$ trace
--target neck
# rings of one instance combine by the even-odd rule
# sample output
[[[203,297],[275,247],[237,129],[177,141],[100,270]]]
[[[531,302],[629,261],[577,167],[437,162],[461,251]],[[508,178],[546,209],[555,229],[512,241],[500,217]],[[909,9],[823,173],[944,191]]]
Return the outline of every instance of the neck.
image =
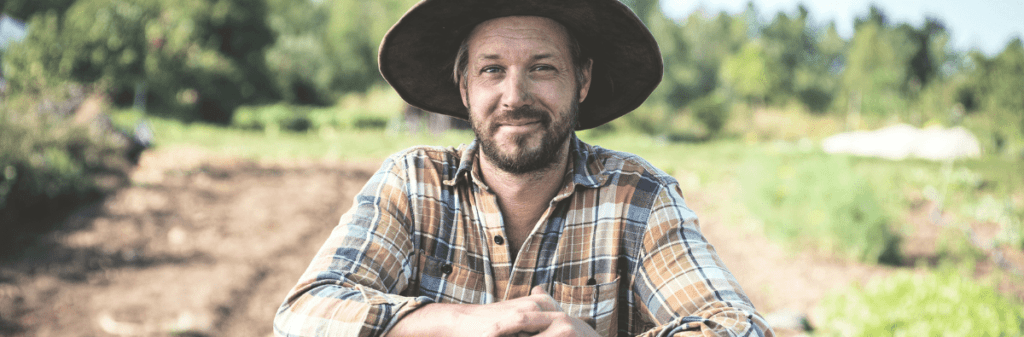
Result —
[[[480,161],[482,178],[487,185],[498,197],[504,209],[507,202],[520,203],[524,201],[531,201],[547,203],[552,199],[561,187],[561,183],[568,167],[569,158],[568,153],[569,139],[560,147],[557,161],[544,169],[523,173],[511,173],[503,170],[489,160],[486,155],[480,153],[478,157]]]

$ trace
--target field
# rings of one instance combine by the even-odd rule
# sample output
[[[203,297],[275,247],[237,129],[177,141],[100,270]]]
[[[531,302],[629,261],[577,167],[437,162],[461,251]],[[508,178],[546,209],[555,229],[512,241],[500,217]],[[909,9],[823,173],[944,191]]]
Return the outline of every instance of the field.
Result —
[[[1020,162],[996,158],[940,163],[917,161],[894,162],[822,154],[813,139],[754,141],[747,137],[729,137],[695,144],[633,134],[588,132],[579,135],[592,144],[639,154],[678,179],[690,207],[700,216],[703,231],[763,315],[769,316],[780,335],[872,335],[920,331],[957,335],[1019,334],[1024,329],[1021,224],[1024,194],[1019,175]],[[157,141],[131,173],[129,185],[78,210],[27,249],[0,261],[0,334],[14,336],[178,335],[193,336],[269,336],[273,313],[358,190],[387,154],[418,144],[454,146],[472,140],[471,132],[409,134],[390,127],[297,131],[229,128],[149,118]],[[895,296],[912,296],[923,307],[940,307],[923,315],[892,315]],[[938,330],[949,315],[972,314],[957,325],[992,328],[964,334]],[[130,112],[114,115],[116,123],[132,123],[140,117]]]

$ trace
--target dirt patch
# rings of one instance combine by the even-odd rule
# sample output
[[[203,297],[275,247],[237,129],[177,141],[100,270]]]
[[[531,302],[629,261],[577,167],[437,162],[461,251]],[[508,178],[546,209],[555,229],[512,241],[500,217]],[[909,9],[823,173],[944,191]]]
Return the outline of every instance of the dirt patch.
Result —
[[[76,212],[56,231],[20,254],[0,262],[0,336],[184,335],[201,336],[265,336],[272,333],[271,322],[276,309],[361,187],[380,163],[350,164],[309,163],[297,165],[214,159],[194,149],[147,152],[133,176],[133,184],[105,200]]]

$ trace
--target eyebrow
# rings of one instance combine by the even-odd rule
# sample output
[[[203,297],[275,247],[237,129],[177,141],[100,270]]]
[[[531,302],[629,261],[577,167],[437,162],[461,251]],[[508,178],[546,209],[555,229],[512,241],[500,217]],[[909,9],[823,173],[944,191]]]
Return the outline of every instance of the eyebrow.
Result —
[[[547,53],[541,53],[543,54],[538,54],[531,57],[532,62],[533,61],[552,58],[554,57],[553,54]],[[485,54],[480,57],[480,59],[489,60],[498,60],[502,59],[502,56],[497,54]]]

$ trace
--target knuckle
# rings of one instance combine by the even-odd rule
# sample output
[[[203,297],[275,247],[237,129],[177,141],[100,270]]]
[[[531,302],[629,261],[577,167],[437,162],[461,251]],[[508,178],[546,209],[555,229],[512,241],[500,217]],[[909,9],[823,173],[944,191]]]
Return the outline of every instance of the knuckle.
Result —
[[[517,312],[512,315],[507,321],[511,323],[516,326],[520,326],[526,324],[529,320],[526,314],[521,312]]]

